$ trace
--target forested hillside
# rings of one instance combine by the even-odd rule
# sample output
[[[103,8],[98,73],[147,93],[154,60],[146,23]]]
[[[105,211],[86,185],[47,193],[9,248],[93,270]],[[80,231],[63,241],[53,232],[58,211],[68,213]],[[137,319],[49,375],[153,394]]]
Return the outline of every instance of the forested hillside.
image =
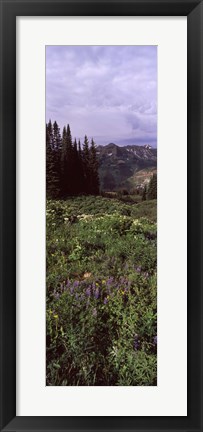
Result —
[[[145,183],[148,183],[152,175],[156,173],[157,155],[157,150],[148,146],[130,146],[120,147],[112,143],[105,146],[97,146],[92,137],[90,144],[86,135],[82,144],[80,140],[72,139],[71,131],[69,125],[63,128],[62,137],[56,120],[52,125],[51,119],[46,126],[46,156],[47,164],[46,168],[47,198],[64,198],[81,194],[89,194],[96,195],[102,191],[117,191],[125,187],[129,192],[138,187],[144,188]]]

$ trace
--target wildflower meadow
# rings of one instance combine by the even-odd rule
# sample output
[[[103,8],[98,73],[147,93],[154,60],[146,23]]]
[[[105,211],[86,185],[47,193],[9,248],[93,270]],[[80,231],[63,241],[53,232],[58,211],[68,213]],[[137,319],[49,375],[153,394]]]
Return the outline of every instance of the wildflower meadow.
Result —
[[[128,203],[118,199],[111,199],[100,196],[80,196],[63,200],[47,200],[47,269],[46,314],[47,340],[46,345],[47,351],[46,382],[48,386],[157,386],[157,251],[156,200],[134,203],[133,199]]]

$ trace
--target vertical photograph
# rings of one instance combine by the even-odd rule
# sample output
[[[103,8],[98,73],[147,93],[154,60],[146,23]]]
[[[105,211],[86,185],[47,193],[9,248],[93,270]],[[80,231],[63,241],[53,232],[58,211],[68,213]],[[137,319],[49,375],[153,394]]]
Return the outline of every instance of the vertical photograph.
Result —
[[[46,149],[46,386],[157,386],[157,171],[157,46],[85,46],[46,46],[46,135],[45,139]]]

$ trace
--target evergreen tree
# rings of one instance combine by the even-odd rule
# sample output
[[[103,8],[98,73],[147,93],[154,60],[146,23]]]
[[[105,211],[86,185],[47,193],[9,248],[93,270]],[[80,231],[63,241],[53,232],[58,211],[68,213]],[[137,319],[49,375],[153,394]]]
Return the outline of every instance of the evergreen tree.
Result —
[[[93,139],[92,137],[91,143],[89,160],[90,164],[90,193],[94,195],[100,194],[99,193],[99,180],[98,167],[98,163],[96,151],[96,147]]]
[[[157,199],[157,174],[153,174],[153,175],[149,183],[148,191],[147,196],[147,198],[148,200]]]
[[[64,147],[67,137],[67,133],[65,125],[63,128],[62,137],[62,147]]]
[[[61,157],[62,145],[62,141],[60,133],[60,129],[56,121],[55,121],[53,125],[53,140],[54,160],[55,170],[57,177],[57,183],[58,183],[57,187],[58,191],[58,195],[60,195],[61,185]]]
[[[52,198],[65,198],[70,195],[87,194],[99,194],[99,185],[98,164],[96,150],[96,146],[92,138],[90,149],[87,135],[84,139],[83,149],[81,150],[80,139],[77,145],[76,138],[72,144],[71,130],[69,125],[63,128],[62,136],[61,138],[60,129],[56,121],[52,124],[51,119],[46,126],[46,177],[47,197]]]
[[[142,201],[145,201],[147,198],[147,189],[146,184],[145,184],[142,195]]]
[[[83,147],[82,156],[83,167],[84,183],[84,192],[88,194],[89,192],[90,194],[90,159],[89,144],[87,136],[85,135]]]
[[[79,168],[80,170],[79,163],[79,158],[76,138],[74,141],[73,147],[73,151],[72,170],[72,181],[73,193],[74,195],[78,195],[80,193],[79,174]]]
[[[48,123],[46,126],[47,136],[48,136],[50,149],[53,151],[54,147],[53,129],[52,123],[50,119]]]
[[[66,157],[66,150],[67,134],[67,130],[65,126],[63,128],[62,136],[62,140],[61,157],[60,165],[61,179],[61,196],[64,197],[65,193],[65,174],[67,158]]]
[[[54,154],[54,144],[53,127],[50,119],[48,123],[46,126],[46,193],[48,198],[56,198],[58,195],[59,191],[58,176],[56,170]]]
[[[73,168],[72,164],[73,160],[73,151],[72,138],[69,124],[68,124],[66,132],[64,129],[63,132],[62,146],[61,155],[61,169],[62,185],[61,190],[62,188],[62,196],[65,197],[72,194],[73,185],[72,176],[73,172],[72,171]]]
[[[79,159],[80,157],[82,161],[82,153],[80,140],[79,138],[78,145],[78,151]]]
[[[81,194],[85,192],[85,180],[84,173],[83,162],[83,158],[81,146],[80,140],[79,138],[78,145],[78,181],[79,193]]]
[[[62,146],[62,142],[60,133],[60,129],[56,121],[53,124],[53,146],[54,150],[56,153],[60,153],[61,151]]]

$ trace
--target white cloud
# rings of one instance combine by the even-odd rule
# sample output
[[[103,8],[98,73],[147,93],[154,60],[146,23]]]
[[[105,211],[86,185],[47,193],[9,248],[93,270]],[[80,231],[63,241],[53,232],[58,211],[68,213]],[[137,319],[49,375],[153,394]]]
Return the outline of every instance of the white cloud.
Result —
[[[118,140],[122,137],[130,138],[134,135],[136,140],[145,135],[148,140],[156,141],[157,76],[156,69],[157,68],[156,47],[113,47],[109,46],[103,47],[58,47],[47,47],[46,60],[46,105],[47,119],[57,120],[61,127],[69,122],[74,136],[82,136],[86,133],[92,136],[101,136],[106,137],[107,142],[113,137]]]

